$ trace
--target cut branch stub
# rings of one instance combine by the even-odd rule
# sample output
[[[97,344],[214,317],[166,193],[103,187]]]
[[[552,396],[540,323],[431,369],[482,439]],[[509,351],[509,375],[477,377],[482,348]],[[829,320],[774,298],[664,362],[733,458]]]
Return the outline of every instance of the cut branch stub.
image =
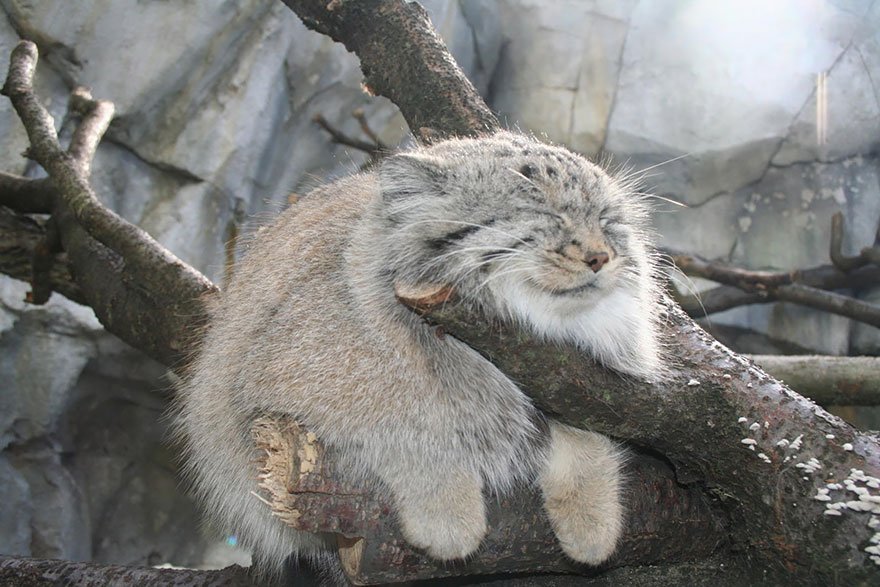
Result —
[[[455,292],[452,286],[437,284],[410,285],[399,283],[395,283],[395,294],[398,300],[406,306],[420,314],[454,300]]]

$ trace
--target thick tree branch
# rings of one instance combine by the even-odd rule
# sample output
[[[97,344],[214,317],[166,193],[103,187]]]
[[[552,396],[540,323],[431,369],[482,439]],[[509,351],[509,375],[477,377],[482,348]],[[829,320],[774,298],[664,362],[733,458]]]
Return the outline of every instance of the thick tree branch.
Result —
[[[511,494],[487,500],[490,532],[478,552],[463,563],[453,564],[431,560],[405,542],[394,520],[393,506],[375,492],[340,481],[335,454],[325,452],[316,437],[285,417],[259,419],[252,430],[259,455],[260,481],[268,507],[286,524],[307,532],[332,532],[339,536],[340,556],[347,575],[357,584],[370,584],[451,576],[522,572],[597,572],[577,565],[562,554],[544,513],[540,494],[535,488],[521,487]],[[665,464],[647,456],[637,456],[628,467],[628,525],[614,558],[605,567],[691,560],[711,555],[727,538],[697,487],[680,487]]]
[[[880,405],[880,357],[795,356],[767,355],[754,355],[752,359],[774,377],[781,380],[801,394],[823,405],[870,406]]]
[[[219,571],[198,571],[186,569],[160,569],[145,567],[125,566],[6,556],[0,555],[0,584],[18,587],[49,587],[61,585],[136,585],[140,587],[166,587],[170,585],[177,587],[256,587],[257,583],[251,580],[246,569],[236,566],[231,566]]]
[[[438,136],[460,136],[490,132],[499,128],[499,122],[482,100],[474,87],[459,68],[430,23],[427,13],[418,3],[399,0],[361,0],[356,2],[336,0],[283,0],[309,28],[326,35],[343,44],[360,59],[365,85],[372,93],[387,97],[399,107],[412,132],[424,139],[432,139]]]
[[[498,367],[516,381],[547,412],[572,425],[607,433],[661,453],[676,463],[679,480],[700,479],[712,493],[725,497],[731,516],[744,530],[735,533],[735,540],[780,563],[795,576],[820,568],[830,576],[867,580],[879,574],[866,548],[874,531],[866,525],[873,515],[880,514],[880,506],[865,504],[865,510],[844,511],[845,515],[825,515],[826,503],[853,503],[860,498],[844,489],[831,491],[827,502],[814,499],[827,483],[868,476],[880,483],[880,449],[875,438],[861,433],[776,381],[747,360],[732,353],[703,332],[672,302],[666,303],[666,337],[671,357],[677,364],[671,374],[652,385],[627,380],[600,368],[577,350],[540,343],[509,326],[488,324],[465,307],[447,303],[426,312],[426,318],[491,358]],[[861,488],[875,499],[880,499],[877,489]]]
[[[51,212],[52,206],[57,193],[48,178],[30,179],[0,171],[0,204],[22,213],[47,214]]]

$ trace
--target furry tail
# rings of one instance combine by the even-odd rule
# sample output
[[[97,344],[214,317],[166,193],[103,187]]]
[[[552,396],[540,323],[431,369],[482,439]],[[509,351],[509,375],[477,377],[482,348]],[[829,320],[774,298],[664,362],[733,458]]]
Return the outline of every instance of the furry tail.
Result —
[[[321,569],[326,578],[320,584],[338,584],[338,562],[328,537],[294,530],[275,517],[259,494],[256,447],[251,436],[251,416],[235,409],[227,394],[215,392],[196,375],[178,387],[178,399],[174,411],[173,431],[183,448],[183,474],[206,514],[208,522],[217,530],[236,536],[243,547],[251,551],[256,573],[267,581],[279,582],[292,561],[305,560],[311,568]]]

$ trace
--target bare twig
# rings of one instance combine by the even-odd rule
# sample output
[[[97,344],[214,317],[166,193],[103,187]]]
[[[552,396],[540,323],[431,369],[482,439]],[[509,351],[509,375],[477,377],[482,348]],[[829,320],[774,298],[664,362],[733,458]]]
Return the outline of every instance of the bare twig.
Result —
[[[780,301],[786,301],[840,315],[880,328],[880,306],[851,297],[801,284],[797,283],[775,288],[774,293],[776,298]]]
[[[348,136],[344,133],[330,124],[322,114],[315,114],[312,121],[317,124],[331,136],[333,142],[353,148],[367,153],[371,158],[375,158],[380,148],[377,144],[368,142]]]
[[[363,109],[362,108],[358,108],[353,111],[352,115],[359,123],[364,134],[370,138],[379,150],[388,152],[389,147],[382,142],[378,136],[372,129],[369,124]]]
[[[70,99],[70,110],[81,117],[81,121],[74,131],[68,148],[68,152],[79,166],[81,174],[89,175],[91,164],[98,146],[112,119],[115,108],[111,102],[102,100],[93,100],[89,91],[85,88],[78,87],[73,90]]]
[[[832,265],[823,266],[789,272],[773,272],[751,271],[712,262],[694,255],[670,253],[672,260],[681,271],[690,276],[710,279],[727,284],[698,295],[681,296],[676,298],[689,315],[698,317],[744,305],[782,301],[787,301],[845,316],[855,320],[876,326],[880,325],[880,306],[827,290],[871,288],[880,284],[880,267],[870,264],[844,272]]]
[[[720,283],[736,287],[745,291],[760,293],[774,287],[792,283],[794,279],[794,273],[788,272],[753,271],[710,261],[696,255],[667,251],[678,269],[689,276],[705,278]]]
[[[105,328],[166,364],[178,364],[188,352],[186,338],[195,338],[192,325],[203,320],[205,310],[200,297],[217,291],[217,287],[192,267],[184,263],[138,227],[126,221],[100,203],[88,181],[91,161],[98,143],[112,116],[112,105],[106,102],[94,102],[84,91],[76,91],[73,99],[76,108],[85,113],[79,127],[74,132],[71,152],[66,152],[60,146],[52,118],[33,93],[32,82],[37,60],[36,45],[23,40],[13,50],[7,79],[2,92],[10,98],[24,125],[31,143],[30,153],[48,173],[57,196],[52,209],[53,221],[57,223],[63,247],[75,272],[86,302],[92,306]],[[173,291],[177,302],[170,304],[162,300]]]
[[[746,291],[734,286],[724,285],[705,291],[698,295],[676,296],[676,299],[687,313],[693,317],[700,317],[744,305],[773,302],[778,300],[774,289],[766,289],[755,292]],[[795,272],[796,282],[800,284],[823,290],[838,290],[843,289],[854,290],[870,288],[880,285],[880,267],[873,265],[865,266],[847,273],[841,271],[832,265],[825,265]]]
[[[36,45],[24,40],[16,46],[11,55],[9,73],[1,93],[8,96],[25,126],[31,145],[30,149],[33,156],[49,174],[56,186],[60,183],[69,189],[62,190],[65,203],[89,234],[116,252],[136,260],[147,252],[156,252],[164,249],[142,230],[127,222],[110,210],[101,205],[87,181],[87,174],[94,151],[113,114],[113,105],[106,102],[98,103],[87,113],[75,135],[73,152],[65,152],[59,143],[53,119],[34,94],[32,84],[38,56]],[[156,264],[166,264],[173,261],[171,257],[155,259]],[[80,93],[80,99],[86,98]]]

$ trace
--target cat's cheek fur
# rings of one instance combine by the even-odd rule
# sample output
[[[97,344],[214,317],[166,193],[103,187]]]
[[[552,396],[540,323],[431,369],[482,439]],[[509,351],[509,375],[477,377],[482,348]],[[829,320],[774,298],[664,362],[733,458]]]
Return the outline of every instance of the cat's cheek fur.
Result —
[[[528,326],[538,335],[550,340],[573,343],[588,352],[608,367],[647,380],[653,380],[661,370],[659,343],[656,339],[656,319],[648,309],[643,290],[617,287],[600,297],[596,296],[588,302],[570,298],[561,298],[509,281],[500,285],[494,293],[504,313]]]

